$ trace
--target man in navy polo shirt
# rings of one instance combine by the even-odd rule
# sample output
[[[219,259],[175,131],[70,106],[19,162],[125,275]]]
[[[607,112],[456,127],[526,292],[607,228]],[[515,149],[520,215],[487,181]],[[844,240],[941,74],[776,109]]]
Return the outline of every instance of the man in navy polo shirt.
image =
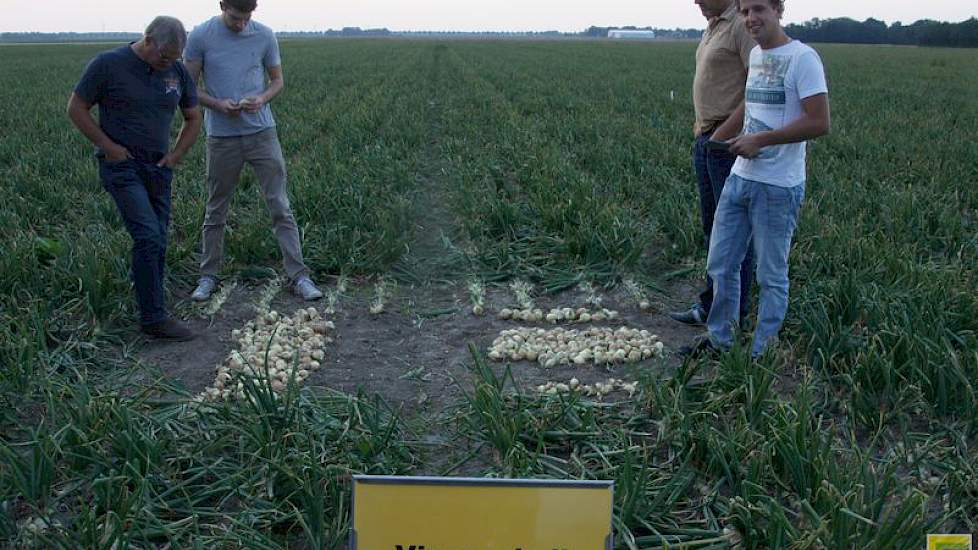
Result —
[[[170,217],[173,170],[197,139],[202,125],[195,84],[180,59],[186,40],[186,32],[181,22],[175,18],[160,16],[151,21],[140,41],[99,54],[89,64],[69,100],[68,116],[77,128],[96,146],[100,177],[104,187],[112,197],[133,240],[131,271],[140,313],[141,330],[150,336],[173,340],[189,340],[195,336],[183,323],[170,317],[165,306],[164,275],[168,228]],[[184,119],[175,147],[169,149],[169,134],[174,112],[179,106]],[[96,103],[100,109],[97,124],[90,111]]]

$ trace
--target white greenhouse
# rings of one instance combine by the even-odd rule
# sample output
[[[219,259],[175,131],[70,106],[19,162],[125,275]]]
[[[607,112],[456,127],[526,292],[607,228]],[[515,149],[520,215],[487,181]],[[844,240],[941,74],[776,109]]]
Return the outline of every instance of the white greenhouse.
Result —
[[[608,31],[608,38],[613,39],[655,39],[655,32],[648,30],[617,30],[613,29]]]

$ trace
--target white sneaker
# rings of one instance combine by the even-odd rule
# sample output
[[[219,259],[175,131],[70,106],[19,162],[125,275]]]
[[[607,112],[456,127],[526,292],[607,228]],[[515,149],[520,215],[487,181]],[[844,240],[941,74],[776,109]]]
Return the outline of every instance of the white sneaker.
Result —
[[[293,288],[295,294],[307,301],[313,301],[322,298],[324,294],[320,291],[309,277],[302,277],[297,280]]]
[[[198,285],[191,295],[192,300],[201,302],[209,300],[217,286],[217,281],[215,278],[208,276],[203,276],[198,281]]]

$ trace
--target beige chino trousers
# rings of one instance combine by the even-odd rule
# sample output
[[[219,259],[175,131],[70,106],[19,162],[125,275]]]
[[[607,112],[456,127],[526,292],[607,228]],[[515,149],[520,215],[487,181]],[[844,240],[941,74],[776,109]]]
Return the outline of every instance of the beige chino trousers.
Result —
[[[222,268],[224,259],[224,237],[228,211],[242,170],[246,163],[252,166],[260,183],[261,191],[272,220],[273,230],[282,253],[285,272],[292,281],[310,273],[303,260],[298,229],[286,191],[287,178],[285,162],[275,127],[251,135],[227,137],[208,137],[206,141],[206,160],[208,196],[202,233],[202,255],[200,270],[202,275],[217,278]]]

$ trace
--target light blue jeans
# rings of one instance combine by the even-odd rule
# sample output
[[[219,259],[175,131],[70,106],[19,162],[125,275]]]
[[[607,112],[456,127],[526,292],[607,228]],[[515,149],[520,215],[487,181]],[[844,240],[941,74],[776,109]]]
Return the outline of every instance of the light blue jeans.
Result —
[[[752,354],[755,358],[763,353],[770,339],[778,334],[787,312],[789,284],[788,273],[788,256],[805,190],[804,182],[789,189],[745,179],[731,173],[725,184],[716,212],[710,242],[707,270],[714,283],[714,297],[707,324],[713,344],[725,350],[733,345],[735,330],[739,325],[741,265],[747,252],[748,244],[752,242],[756,263],[756,278],[760,289],[757,325],[753,339]]]

